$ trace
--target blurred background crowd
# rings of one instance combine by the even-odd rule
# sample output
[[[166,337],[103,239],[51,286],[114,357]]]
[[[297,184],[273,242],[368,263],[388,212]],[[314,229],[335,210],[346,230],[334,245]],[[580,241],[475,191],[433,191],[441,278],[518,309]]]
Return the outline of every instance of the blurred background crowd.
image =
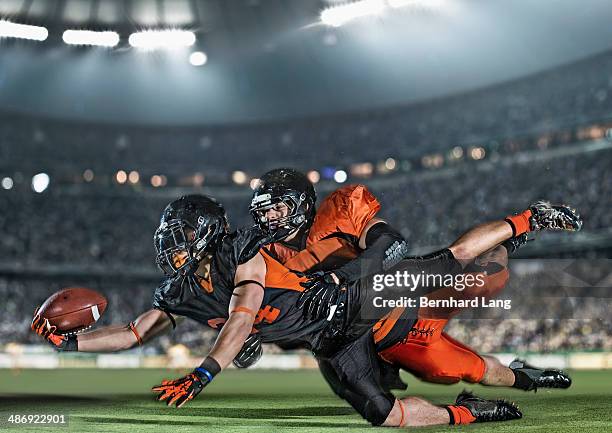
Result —
[[[366,183],[383,204],[380,215],[401,230],[415,252],[430,251],[448,244],[473,224],[519,211],[539,198],[568,203],[577,208],[585,220],[584,231],[571,239],[565,235],[543,235],[522,254],[534,258],[567,257],[596,260],[609,258],[612,250],[612,170],[612,142],[606,138],[612,103],[612,53],[490,89],[407,107],[251,127],[167,131],[129,128],[117,135],[116,128],[56,121],[6,114],[0,128],[0,148],[4,177],[0,198],[1,268],[0,291],[5,304],[0,319],[0,343],[37,341],[28,331],[29,311],[59,287],[77,284],[95,288],[109,297],[110,307],[103,321],[127,322],[148,307],[160,273],[155,269],[152,236],[164,205],[182,192],[205,192],[225,203],[233,228],[252,224],[247,211],[253,179],[272,167],[291,166],[307,172],[316,183],[319,200],[344,183]],[[528,350],[611,349],[611,323],[604,321],[606,303],[590,302],[581,307],[584,313],[578,320],[531,317],[541,300],[535,296],[532,303],[523,303],[519,319],[454,320],[449,329],[453,335],[483,351]],[[206,351],[215,335],[190,322],[152,346],[156,351],[178,341],[197,351]],[[42,156],[49,179],[49,187],[39,194],[30,190],[34,164],[33,155]],[[156,186],[148,179],[163,168],[164,184]],[[594,61],[609,74],[592,74]],[[128,178],[132,170],[140,170],[134,183]],[[222,148],[238,149],[229,158]],[[119,179],[116,169],[125,170],[126,179]]]

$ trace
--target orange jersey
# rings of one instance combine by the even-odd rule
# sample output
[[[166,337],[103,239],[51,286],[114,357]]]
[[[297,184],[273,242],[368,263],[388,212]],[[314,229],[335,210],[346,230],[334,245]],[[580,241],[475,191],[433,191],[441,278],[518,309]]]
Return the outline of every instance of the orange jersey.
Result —
[[[380,209],[381,205],[371,192],[363,185],[348,185],[333,192],[323,200],[317,212],[307,238],[305,249],[299,251],[280,243],[271,244],[267,248],[289,269],[304,272],[315,270],[331,270],[356,257],[359,253],[358,241],[364,228]]]

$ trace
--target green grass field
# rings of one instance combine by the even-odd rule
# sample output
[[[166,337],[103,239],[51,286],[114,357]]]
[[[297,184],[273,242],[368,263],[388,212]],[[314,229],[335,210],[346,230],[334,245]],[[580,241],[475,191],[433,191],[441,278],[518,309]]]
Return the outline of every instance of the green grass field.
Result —
[[[288,431],[299,432],[390,431],[382,428],[373,429],[347,405],[332,394],[317,371],[227,371],[202,392],[198,398],[180,409],[170,408],[156,401],[148,389],[165,377],[174,378],[182,375],[183,371],[139,370],[0,370],[0,431],[43,432],[47,431],[96,432],[179,432],[268,432]],[[568,390],[540,391],[536,394],[512,390],[466,386],[485,396],[509,398],[517,402],[525,413],[522,420],[504,423],[489,423],[458,427],[442,426],[418,429],[427,432],[441,431],[550,432],[612,432],[612,371],[573,372],[574,385]],[[447,386],[425,384],[405,375],[409,383],[408,393],[421,396],[440,404],[451,402],[464,385]],[[66,414],[69,425],[60,428],[18,425],[9,425],[6,421],[9,415],[14,414]]]

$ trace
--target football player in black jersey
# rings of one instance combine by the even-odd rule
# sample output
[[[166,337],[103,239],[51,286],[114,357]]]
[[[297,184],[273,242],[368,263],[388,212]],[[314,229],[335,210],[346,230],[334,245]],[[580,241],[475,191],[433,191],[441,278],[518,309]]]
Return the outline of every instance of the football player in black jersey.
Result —
[[[305,317],[296,304],[307,278],[289,271],[262,248],[270,240],[257,229],[229,233],[224,210],[216,201],[204,196],[185,196],[169,204],[164,211],[154,240],[157,251],[157,262],[167,276],[155,292],[152,308],[127,325],[107,327],[77,335],[61,336],[47,319],[35,315],[31,328],[59,350],[102,352],[124,350],[143,343],[172,325],[175,315],[188,317],[203,324],[220,330],[215,344],[203,362],[185,377],[166,381],[154,388],[159,399],[179,407],[195,397],[235,358],[247,336],[254,332],[259,333],[263,342],[297,341],[310,348],[329,371],[327,376],[336,379],[341,386],[342,396],[366,419],[374,425],[389,426],[451,424],[517,419],[522,416],[516,406],[502,400],[485,400],[468,393],[461,393],[454,404],[440,407],[416,397],[397,399],[380,385],[378,372],[379,364],[371,334],[372,320],[361,315],[366,282],[358,282],[349,288],[343,307],[331,320]],[[440,271],[455,272],[460,268],[450,253],[446,253],[443,261],[434,258],[427,266]],[[499,242],[498,237],[509,237],[513,234],[500,226],[491,241]],[[408,313],[404,318],[407,328],[415,321]],[[474,249],[477,256],[478,248],[490,248],[483,240]],[[414,263],[402,263],[402,269],[410,268]],[[426,287],[417,292],[426,293]]]

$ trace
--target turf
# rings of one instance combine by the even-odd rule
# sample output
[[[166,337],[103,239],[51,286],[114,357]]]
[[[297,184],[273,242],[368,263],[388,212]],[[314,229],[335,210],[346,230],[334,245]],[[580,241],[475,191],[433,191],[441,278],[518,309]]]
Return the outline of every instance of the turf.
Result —
[[[372,429],[350,407],[334,396],[316,371],[228,371],[221,376],[196,399],[181,409],[168,408],[156,401],[148,389],[163,378],[181,376],[183,371],[159,370],[75,370],[0,370],[0,431],[47,432],[53,431],[122,433],[141,432],[173,432],[180,433],[199,432],[273,432],[286,431],[299,432],[390,431],[382,428]],[[512,390],[467,386],[477,393],[487,396],[508,398],[517,402],[523,410],[525,418],[513,422],[480,424],[458,427],[442,426],[418,429],[425,432],[445,431],[546,432],[612,432],[612,371],[572,372],[574,383],[570,390],[540,391],[536,394]],[[464,385],[445,386],[425,384],[405,375],[408,381],[410,394],[422,396],[440,404],[451,402]],[[69,425],[58,428],[7,424],[6,420],[11,413],[66,414]]]

